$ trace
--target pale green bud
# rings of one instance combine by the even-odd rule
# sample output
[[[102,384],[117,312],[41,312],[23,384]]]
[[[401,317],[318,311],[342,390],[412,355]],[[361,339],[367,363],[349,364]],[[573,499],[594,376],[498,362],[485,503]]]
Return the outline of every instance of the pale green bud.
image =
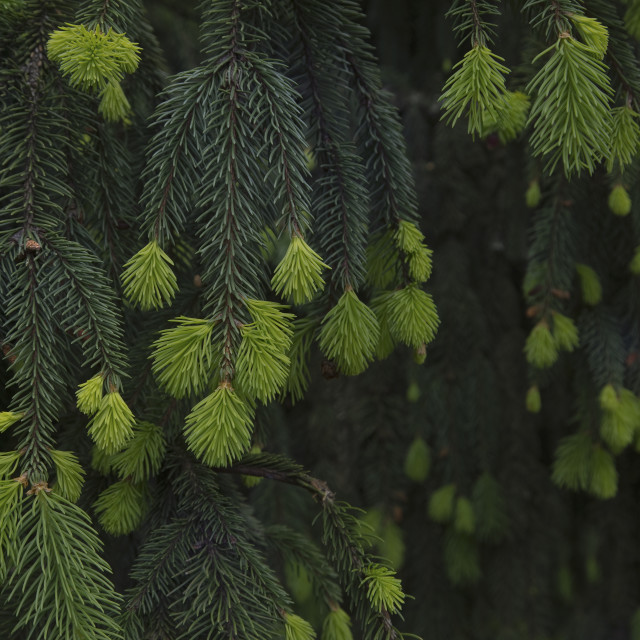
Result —
[[[579,339],[577,327],[572,319],[557,312],[552,312],[553,324],[553,337],[559,349],[571,352],[579,345]]]
[[[525,193],[525,200],[527,207],[534,209],[540,204],[541,198],[541,192],[540,185],[538,180],[533,180],[529,185]]]
[[[580,282],[584,302],[589,305],[593,306],[599,303],[602,298],[602,287],[599,279],[595,271],[590,267],[584,264],[576,264],[576,269]]]
[[[339,607],[335,606],[326,616],[323,624],[321,640],[353,640],[351,629],[351,622],[347,613]]]
[[[410,446],[405,459],[404,467],[405,475],[414,482],[421,483],[427,478],[429,472],[431,455],[430,450],[427,444],[420,436],[416,436]]]
[[[472,534],[475,530],[475,516],[472,504],[468,498],[461,496],[459,496],[456,502],[454,525],[455,530],[461,533]]]
[[[622,184],[618,184],[611,190],[608,200],[608,204],[611,211],[616,215],[621,216],[625,216],[629,214],[631,210],[632,203],[628,193]]]
[[[545,321],[540,321],[533,329],[526,340],[525,349],[526,360],[530,364],[539,368],[546,368],[552,366],[556,361],[558,357],[558,349],[557,344],[552,335],[548,325]]]
[[[456,491],[456,484],[448,484],[438,489],[431,495],[428,506],[428,513],[432,520],[439,523],[444,523],[448,522],[452,519],[454,511],[454,502]]]
[[[525,402],[527,411],[535,414],[540,412],[541,408],[541,396],[540,391],[537,385],[532,385],[528,390],[526,396],[526,402]]]
[[[86,382],[81,384],[76,392],[77,406],[80,411],[86,415],[92,415],[99,409],[103,396],[103,379],[102,374],[98,374],[90,379]]]
[[[0,433],[4,432],[14,424],[24,417],[24,413],[14,412],[0,412]]]

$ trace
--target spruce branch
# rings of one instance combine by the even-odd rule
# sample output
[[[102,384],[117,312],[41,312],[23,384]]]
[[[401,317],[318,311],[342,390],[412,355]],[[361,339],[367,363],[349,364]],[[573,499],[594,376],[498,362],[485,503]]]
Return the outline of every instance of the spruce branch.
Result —
[[[332,270],[329,276],[333,287],[338,289],[348,286],[359,287],[363,278],[364,258],[362,250],[367,217],[365,208],[366,196],[364,188],[365,180],[362,164],[352,147],[345,138],[346,117],[335,79],[329,75],[317,61],[326,56],[327,37],[335,41],[337,18],[345,7],[339,6],[337,15],[332,11],[320,17],[312,2],[306,1],[290,2],[301,48],[303,64],[300,70],[302,91],[309,103],[313,116],[311,131],[315,133],[315,152],[322,174],[314,193],[314,206],[318,223],[322,253]]]
[[[364,628],[366,640],[398,640],[404,637],[393,625],[390,614],[391,609],[379,600],[367,598],[365,586],[370,582],[372,573],[367,570],[375,564],[364,550],[365,544],[362,534],[362,528],[349,505],[336,501],[333,493],[325,482],[307,474],[301,466],[280,455],[260,453],[247,455],[240,461],[229,467],[217,468],[218,472],[235,473],[265,478],[297,486],[306,490],[318,501],[322,508],[323,526],[323,539],[329,558],[337,569],[342,584],[351,601],[355,618]],[[379,588],[384,590],[384,586],[377,583],[375,589]],[[397,597],[401,597],[401,592],[393,590]]]
[[[461,42],[469,38],[472,47],[489,45],[495,35],[495,24],[488,22],[487,17],[501,14],[495,0],[454,0],[448,10],[446,15],[454,20],[454,30]]]
[[[49,465],[48,448],[52,447],[55,424],[62,402],[64,381],[67,376],[54,354],[58,348],[64,352],[65,348],[55,328],[57,324],[49,301],[43,297],[48,285],[46,277],[52,265],[51,255],[47,252],[37,260],[32,253],[27,253],[25,260],[16,273],[7,300],[7,314],[14,322],[8,327],[7,339],[13,346],[11,353],[15,357],[12,384],[16,389],[11,403],[22,416],[17,433],[20,438],[20,448],[25,450],[23,471],[27,473],[31,482],[37,482],[46,478]]]
[[[14,610],[21,612],[16,626],[26,638],[44,640],[53,632],[60,640],[71,640],[89,636],[98,640],[117,640],[123,637],[120,627],[116,622],[120,599],[106,575],[111,571],[100,555],[101,544],[86,514],[77,506],[47,488],[46,482],[34,486],[19,525],[19,541],[15,559],[15,568],[6,584],[9,602]]]
[[[527,92],[535,95],[528,121],[534,129],[531,141],[535,156],[544,156],[547,160],[546,170],[552,171],[561,160],[567,178],[585,168],[591,174],[599,162],[608,155],[611,126],[610,103],[612,92],[603,64],[589,47],[572,38],[568,33],[562,33],[553,45],[539,55],[552,55],[527,87]]]
[[[46,240],[46,246],[55,257],[67,286],[72,293],[77,305],[75,311],[61,313],[63,323],[74,331],[82,346],[87,365],[100,372],[107,385],[120,386],[122,377],[126,376],[122,339],[123,333],[121,317],[115,303],[115,297],[110,285],[93,256],[83,247],[77,243],[66,241],[57,235],[49,234]]]

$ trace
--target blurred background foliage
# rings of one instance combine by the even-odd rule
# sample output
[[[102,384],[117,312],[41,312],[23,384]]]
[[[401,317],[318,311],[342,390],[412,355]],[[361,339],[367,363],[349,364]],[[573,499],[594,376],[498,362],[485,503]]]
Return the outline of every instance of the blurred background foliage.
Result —
[[[363,508],[363,520],[370,529],[375,550],[399,569],[406,591],[415,597],[405,607],[406,627],[430,640],[640,639],[640,575],[638,477],[640,473],[636,451],[626,451],[616,458],[619,480],[616,498],[604,500],[559,488],[551,480],[555,451],[562,438],[574,433],[582,396],[589,393],[581,357],[563,356],[551,373],[535,377],[542,391],[542,409],[537,415],[526,411],[525,398],[532,381],[522,350],[531,327],[522,290],[529,249],[535,235],[533,211],[525,205],[525,191],[535,171],[523,142],[502,145],[496,135],[472,142],[463,123],[452,129],[441,124],[438,98],[452,65],[461,58],[446,14],[447,0],[370,0],[362,2],[387,84],[402,115],[415,175],[426,240],[434,251],[434,273],[430,284],[441,318],[441,327],[424,365],[413,364],[409,350],[400,350],[356,378],[322,379],[320,355],[316,353],[310,394],[296,406],[271,406],[258,421],[258,439],[265,448],[286,452],[328,483],[339,497]],[[608,177],[602,172],[573,183],[570,203],[580,220],[582,249],[605,278],[605,295],[624,297],[637,310],[638,284],[629,285],[624,272],[638,232],[635,210],[627,228],[607,210]],[[192,0],[149,0],[145,3],[172,73],[198,63],[196,3]],[[263,481],[247,491],[258,514],[265,522],[294,524],[307,529],[313,509],[296,490]],[[520,56],[530,45],[514,3],[506,3],[494,52],[506,57],[513,70],[511,84],[529,76]],[[294,563],[281,567],[304,616],[317,623],[312,592],[305,571]],[[626,329],[627,352],[633,355],[636,327]],[[639,382],[637,361],[627,357],[628,376]]]

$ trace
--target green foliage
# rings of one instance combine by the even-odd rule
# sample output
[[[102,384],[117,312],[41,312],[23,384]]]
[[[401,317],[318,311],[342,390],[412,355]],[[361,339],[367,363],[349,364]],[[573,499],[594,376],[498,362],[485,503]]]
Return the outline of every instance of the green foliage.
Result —
[[[117,390],[112,390],[103,396],[98,409],[88,426],[88,432],[98,448],[109,454],[115,453],[120,450],[133,435],[134,418],[133,414]]]
[[[633,441],[635,434],[640,428],[640,399],[628,389],[622,388],[616,391],[612,385],[606,385],[601,391],[599,399],[602,410],[602,421],[600,427],[600,433],[603,439],[611,448],[615,452],[620,452]]]
[[[431,296],[414,284],[411,284],[395,291],[384,300],[385,314],[391,335],[394,339],[417,349],[422,345],[430,343],[435,337],[440,322],[435,305]]]
[[[287,585],[291,592],[296,602],[303,603],[308,600],[312,592],[312,584],[308,573],[303,565],[288,563],[285,566],[284,572]]]
[[[608,499],[612,498],[616,495],[618,487],[618,474],[616,470],[614,459],[610,453],[601,447],[595,447],[592,454],[591,471],[591,475],[589,488],[590,492],[599,498],[604,499]]]
[[[424,482],[428,476],[431,463],[431,452],[426,442],[420,436],[416,436],[412,442],[407,452],[404,463],[404,471],[407,477],[413,481],[419,483]]]
[[[384,560],[383,563],[396,570],[401,570],[404,564],[406,551],[403,529],[389,518],[386,522],[381,532],[381,540],[378,545],[380,557]]]
[[[4,582],[7,577],[8,569],[14,567],[16,556],[16,546],[19,540],[22,513],[21,504],[24,498],[22,479],[17,478],[8,480],[0,479],[0,516],[2,524],[0,528],[0,579]]]
[[[457,532],[472,535],[475,531],[476,526],[475,521],[475,516],[473,506],[470,500],[463,496],[459,496],[456,501],[455,510],[455,515],[453,523],[454,528]]]
[[[425,246],[424,241],[424,236],[415,224],[402,220],[399,224],[394,236],[397,247],[405,254],[409,265],[409,275],[412,280],[419,283],[426,282],[431,275],[432,269],[432,251]]]
[[[328,266],[323,263],[320,257],[304,240],[301,236],[294,234],[285,255],[276,268],[271,283],[273,290],[284,298],[289,299],[295,304],[301,304],[309,301],[315,296],[317,291],[322,290],[325,284],[321,274]]]
[[[395,238],[402,228],[402,222],[396,231],[388,230],[382,233],[377,234],[370,242],[367,248],[367,280],[373,286],[379,289],[384,289],[393,284],[396,278],[397,265],[400,259],[398,248],[395,241]],[[418,258],[418,263],[420,263],[420,253],[415,253]],[[415,247],[414,252],[419,251],[419,247]]]
[[[351,632],[351,622],[348,614],[342,609],[337,607],[328,613],[323,622],[321,640],[353,640],[353,636]]]
[[[364,568],[364,577],[362,583],[367,587],[367,596],[373,607],[379,611],[385,610],[394,613],[399,611],[403,605],[405,596],[403,592],[400,580],[395,577],[395,572],[379,564],[371,564]]]
[[[601,58],[605,55],[608,45],[609,35],[606,27],[594,18],[574,13],[570,18],[582,40],[587,47]]]
[[[446,523],[450,521],[454,515],[454,511],[456,488],[455,484],[448,484],[433,492],[429,500],[428,509],[429,516],[436,522],[441,523]]]
[[[601,446],[593,444],[587,433],[579,433],[572,436],[565,438],[557,449],[552,478],[557,484],[574,490],[587,490],[595,496],[602,499],[608,499],[614,497],[617,492],[618,477],[613,456]]]
[[[117,33],[110,29],[105,33],[97,25],[95,29],[89,30],[83,25],[70,25],[59,28],[52,33],[47,44],[47,52],[52,61],[59,63],[63,75],[68,76],[71,84],[85,90],[94,89],[103,89],[110,84],[118,85],[126,73],[133,73],[138,66],[140,59],[140,48],[129,40],[124,34]]]
[[[551,332],[548,325],[545,321],[541,321],[534,326],[526,341],[525,348],[526,359],[529,363],[539,368],[546,368],[552,366],[556,361],[558,357],[558,345]]]
[[[527,207],[533,209],[537,208],[540,203],[541,199],[541,193],[540,184],[538,180],[533,180],[529,185],[525,193],[525,200]]]
[[[25,510],[19,517],[18,540],[15,556],[15,567],[5,584],[12,612],[20,612],[16,628],[24,638],[36,638],[40,640],[50,637],[52,632],[61,640],[74,640],[79,637],[90,637],[96,640],[111,640],[124,637],[116,620],[120,599],[106,575],[110,572],[108,565],[100,556],[101,544],[86,514],[77,506],[43,487],[38,487]]]
[[[8,479],[8,477],[15,473],[19,461],[22,454],[20,451],[7,451],[5,452],[0,452],[0,480]]]
[[[0,412],[0,433],[5,431],[20,420],[23,416],[23,414],[16,412]]]
[[[143,310],[157,309],[172,301],[177,289],[177,282],[176,277],[171,268],[175,262],[164,252],[156,241],[152,241],[135,254],[124,266],[122,277],[125,295],[133,304],[138,306]]]
[[[383,291],[374,297],[371,301],[371,309],[375,314],[379,324],[379,336],[376,348],[375,355],[377,359],[383,360],[390,356],[396,346],[397,342],[392,335],[389,324],[389,300],[393,293],[392,291]]]
[[[473,584],[479,581],[482,575],[478,554],[478,550],[473,538],[462,533],[452,532],[447,537],[445,545],[444,554],[445,564],[448,578],[454,585],[466,585]]]
[[[525,403],[527,411],[531,413],[539,413],[542,405],[541,400],[541,395],[538,386],[534,385],[527,390]]]
[[[551,173],[560,161],[565,173],[569,177],[585,169],[592,174],[598,163],[609,155],[612,125],[609,107],[612,90],[602,62],[592,48],[579,42],[567,34],[562,36],[550,47],[541,53],[539,57],[552,54],[527,87],[527,92],[534,97],[528,122],[533,126],[531,141],[534,155],[546,158],[546,169]]]
[[[327,357],[335,360],[340,370],[347,375],[355,375],[364,371],[374,356],[380,333],[379,323],[373,311],[360,301],[353,289],[348,289],[342,294],[337,303],[326,315],[323,320],[319,338],[320,348]]]
[[[591,462],[593,451],[593,444],[588,434],[583,432],[579,432],[562,440],[556,451],[556,456],[553,467],[552,480],[561,487],[565,487],[575,490],[587,490],[590,485]]]
[[[476,45],[471,48],[460,62],[455,65],[453,75],[447,80],[441,98],[444,110],[443,117],[447,123],[453,126],[461,116],[466,115],[468,119],[468,132],[473,135],[483,134],[487,120],[499,123],[502,118],[502,111],[505,105],[505,75],[510,71],[500,63],[505,60],[494,54],[485,46]]]
[[[558,349],[571,352],[575,350],[579,344],[579,339],[577,327],[572,319],[564,315],[557,312],[552,312],[553,328],[553,338]]]
[[[190,450],[208,466],[227,466],[249,449],[252,427],[253,411],[250,405],[236,393],[230,383],[224,381],[210,394],[198,403],[187,417],[185,423],[185,439]]]
[[[308,365],[308,361],[316,325],[314,320],[306,318],[296,318],[293,322],[293,334],[291,338],[291,346],[288,354],[290,362],[290,367],[286,390],[290,394],[291,399],[294,404],[303,398],[310,381],[310,374]]]
[[[626,216],[630,213],[632,205],[631,199],[625,187],[621,184],[617,184],[612,189],[609,195],[608,202],[609,208],[616,216]]]
[[[596,305],[600,303],[602,299],[602,287],[598,276],[594,269],[585,264],[576,264],[576,271],[578,275],[581,287],[582,295],[584,302],[589,305]]]
[[[243,393],[267,403],[275,397],[284,389],[289,375],[290,359],[288,355],[292,342],[293,329],[291,321],[294,316],[284,311],[284,307],[275,303],[257,300],[248,300],[247,303],[253,322],[245,325],[241,328],[242,338],[236,364],[236,382]]]
[[[128,480],[122,480],[111,485],[100,494],[94,505],[100,523],[107,533],[115,536],[129,534],[136,530],[140,525],[148,508],[148,503],[144,485],[134,483]]]
[[[81,494],[85,474],[86,474],[77,457],[73,452],[51,449],[50,454],[55,466],[56,474],[56,482],[53,487],[53,491],[59,493],[62,497],[71,502],[77,502]]]
[[[288,613],[285,616],[285,640],[313,640],[317,637],[312,626],[305,620],[296,614]]]
[[[201,392],[209,381],[214,363],[214,347],[212,341],[213,323],[205,319],[181,317],[171,320],[179,326],[163,330],[160,336],[154,343],[152,371],[163,388],[176,398],[180,398]]]
[[[607,161],[607,171],[611,172],[615,165],[621,171],[631,164],[633,158],[637,155],[640,145],[640,126],[637,121],[638,114],[630,106],[623,106],[612,109],[612,121],[611,148],[610,155]]]
[[[100,95],[101,99],[98,110],[102,114],[106,121],[113,122],[117,122],[121,121],[126,124],[131,124],[130,117],[132,113],[131,106],[122,89],[121,85],[112,81],[105,86]]]
[[[114,456],[111,463],[113,468],[122,480],[128,480],[132,483],[137,484],[150,479],[157,474],[164,458],[166,446],[165,439],[161,428],[156,424],[145,421],[137,421],[133,428],[133,436],[127,443],[125,448]]]
[[[98,374],[87,381],[79,385],[76,395],[77,400],[76,403],[79,410],[86,415],[91,416],[99,410],[103,397],[103,392],[104,380],[102,375]]]
[[[527,119],[530,106],[530,98],[525,93],[518,91],[508,91],[503,98],[503,104],[500,109],[500,119],[496,126],[499,137],[502,143],[505,144],[516,139],[524,129],[527,123]],[[484,123],[487,128],[489,123]]]
[[[636,0],[632,0],[626,4],[628,4],[626,12],[624,16],[624,21],[626,29],[635,39],[640,39],[640,6]]]
[[[403,637],[390,618],[404,601],[397,577],[367,554],[351,508],[335,500],[330,490],[291,461],[262,451],[274,447],[295,450],[294,432],[284,433],[282,418],[292,410],[258,406],[286,395],[299,402],[311,383],[316,341],[344,374],[361,373],[373,359],[381,334],[376,314],[363,303],[370,233],[384,236],[391,248],[386,287],[413,291],[432,274],[431,252],[418,228],[418,206],[400,119],[384,87],[355,2],[342,0],[328,7],[311,0],[288,3],[224,0],[203,3],[197,11],[201,49],[195,67],[177,73],[165,65],[141,0],[3,3],[0,13],[0,272],[0,331],[4,358],[0,368],[0,430],[10,449],[0,454],[0,569],[5,587],[0,609],[0,634],[9,638],[274,638],[284,634],[296,638],[313,637],[312,628],[294,615],[274,567],[273,548],[308,575],[314,596],[305,603],[315,624],[325,618],[324,640],[349,640],[353,634],[368,640]],[[322,536],[327,557],[317,548],[303,507],[284,534],[274,522],[281,511],[269,509],[280,481],[312,494],[322,512]],[[108,553],[120,584],[131,585],[122,613],[87,515],[73,502],[92,501],[102,537],[129,535],[124,554],[118,541],[110,541]],[[386,515],[379,549],[400,567],[405,551],[405,531]],[[263,252],[267,234],[290,239],[290,245],[271,277],[279,246]],[[420,313],[438,324],[430,296],[412,292]],[[270,280],[275,293],[300,306],[297,319],[282,306],[268,300]],[[411,328],[419,359],[426,349],[420,327]],[[242,478],[260,482],[245,498]],[[340,608],[344,593],[350,615]],[[255,419],[256,445],[250,448]]]

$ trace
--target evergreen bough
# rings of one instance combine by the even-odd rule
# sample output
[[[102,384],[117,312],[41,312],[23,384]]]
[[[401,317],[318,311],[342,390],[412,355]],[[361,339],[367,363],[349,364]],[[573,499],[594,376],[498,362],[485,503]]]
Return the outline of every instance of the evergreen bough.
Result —
[[[375,233],[396,242],[384,288],[403,303],[393,316],[399,339],[419,348],[434,338],[438,320],[432,300],[420,287],[431,275],[431,254],[418,227],[413,182],[396,113],[382,87],[356,2],[344,0],[326,5],[313,0],[214,0],[201,3],[200,18],[201,63],[166,79],[161,54],[140,1],[30,0],[3,5],[0,17],[0,155],[0,233],[2,376],[0,424],[7,450],[0,455],[0,565],[4,586],[0,600],[0,627],[8,638],[214,638],[306,640],[317,636],[311,624],[298,615],[264,549],[269,535],[285,555],[312,543],[300,533],[266,527],[249,511],[230,478],[268,478],[301,487],[319,500],[325,549],[297,555],[319,583],[326,619],[321,626],[324,640],[349,640],[352,626],[368,640],[402,638],[390,615],[399,613],[405,597],[395,573],[368,555],[349,506],[337,502],[329,489],[287,458],[262,452],[264,407],[287,394],[300,401],[309,383],[309,362],[314,341],[339,374],[360,374],[374,358],[380,334],[366,275],[381,268],[364,260]],[[122,598],[113,587],[96,530],[111,536],[135,535],[129,590]],[[276,266],[279,243],[287,249]]]

